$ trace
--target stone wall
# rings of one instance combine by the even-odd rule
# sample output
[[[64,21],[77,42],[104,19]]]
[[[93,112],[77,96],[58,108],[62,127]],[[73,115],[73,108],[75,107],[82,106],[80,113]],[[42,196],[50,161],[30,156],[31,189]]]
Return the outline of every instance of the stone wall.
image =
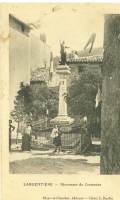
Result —
[[[101,159],[100,168],[101,174],[120,174],[120,39],[118,39],[118,35],[120,34],[120,15],[106,15],[105,17],[104,38],[104,50],[103,67],[102,72],[103,76],[102,91],[102,98],[101,129]]]

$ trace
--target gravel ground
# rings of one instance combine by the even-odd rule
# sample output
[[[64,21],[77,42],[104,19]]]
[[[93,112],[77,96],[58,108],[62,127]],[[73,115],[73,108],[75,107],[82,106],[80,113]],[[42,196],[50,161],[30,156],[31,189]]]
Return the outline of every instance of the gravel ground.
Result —
[[[100,174],[100,162],[99,149],[99,145],[94,145],[93,152],[89,151],[84,155],[70,155],[69,152],[65,152],[67,153],[60,152],[59,154],[55,154],[54,155],[53,150],[45,151],[40,151],[22,152],[19,148],[17,149],[13,148],[13,149],[10,153],[10,165],[9,170],[11,174],[82,174],[84,173],[98,175]]]

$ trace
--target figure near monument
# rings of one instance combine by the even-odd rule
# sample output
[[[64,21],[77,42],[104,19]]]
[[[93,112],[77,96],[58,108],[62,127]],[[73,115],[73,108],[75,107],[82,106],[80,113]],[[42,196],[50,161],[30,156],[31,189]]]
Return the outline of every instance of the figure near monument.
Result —
[[[65,45],[65,41],[62,41],[62,44],[60,40],[60,48],[61,58],[60,65],[65,65],[66,63],[66,48],[71,48],[66,46]]]

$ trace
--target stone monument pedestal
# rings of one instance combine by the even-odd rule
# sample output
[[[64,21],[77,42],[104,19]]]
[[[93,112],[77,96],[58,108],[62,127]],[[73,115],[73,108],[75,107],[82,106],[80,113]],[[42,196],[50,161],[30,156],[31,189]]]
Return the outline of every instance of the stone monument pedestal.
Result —
[[[70,126],[74,121],[74,119],[73,119],[67,115],[67,104],[65,99],[66,93],[66,89],[67,89],[66,85],[66,81],[67,77],[71,72],[70,73],[70,68],[66,65],[59,65],[56,69],[56,73],[59,74],[59,101],[58,116],[53,119],[50,121],[51,125],[57,125],[59,126],[61,131],[68,132],[71,130],[71,126]]]

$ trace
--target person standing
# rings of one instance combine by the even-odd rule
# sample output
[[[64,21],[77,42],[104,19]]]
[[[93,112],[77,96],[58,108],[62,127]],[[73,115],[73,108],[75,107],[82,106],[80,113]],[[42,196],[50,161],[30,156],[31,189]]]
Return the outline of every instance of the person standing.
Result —
[[[58,134],[56,138],[55,139],[55,144],[57,153],[59,153],[61,150],[61,133],[59,131]]]
[[[31,127],[30,122],[27,122],[25,127],[23,129],[22,143],[22,151],[30,151],[31,147]]]
[[[9,120],[9,150],[11,150],[11,136],[13,130],[14,132],[15,128],[12,124],[12,120]]]
[[[55,145],[55,149],[54,152],[58,152],[58,154],[61,149],[61,134],[58,130],[58,129],[57,125],[55,125],[52,131],[51,137],[53,138],[53,144]]]

